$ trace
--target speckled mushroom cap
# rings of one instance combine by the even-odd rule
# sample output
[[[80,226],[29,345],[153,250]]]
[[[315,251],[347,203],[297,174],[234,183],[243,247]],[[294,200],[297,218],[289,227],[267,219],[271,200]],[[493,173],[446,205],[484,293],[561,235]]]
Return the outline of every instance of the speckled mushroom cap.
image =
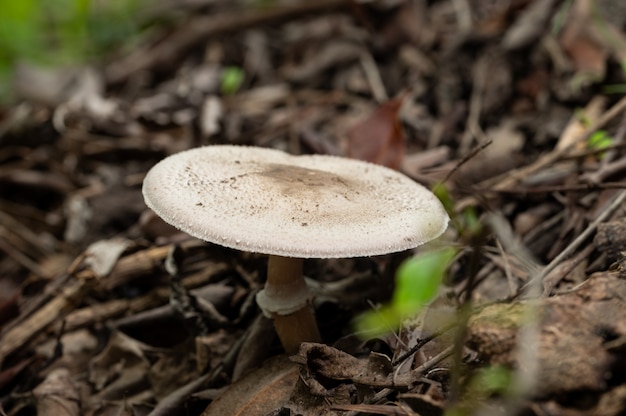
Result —
[[[218,145],[192,149],[164,158],[149,171],[143,183],[143,195],[148,206],[167,222],[195,237],[224,246],[252,252],[303,258],[331,258],[379,255],[413,248],[441,235],[446,228],[449,219],[440,201],[428,190],[404,175],[385,167],[351,159],[319,155],[294,156],[278,150],[255,147]]]

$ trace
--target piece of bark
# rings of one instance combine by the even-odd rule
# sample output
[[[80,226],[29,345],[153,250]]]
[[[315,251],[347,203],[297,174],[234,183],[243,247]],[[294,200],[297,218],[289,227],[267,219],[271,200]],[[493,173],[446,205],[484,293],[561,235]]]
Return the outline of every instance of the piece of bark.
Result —
[[[532,345],[538,362],[533,391],[539,397],[582,390],[599,391],[606,388],[624,358],[613,352],[605,345],[607,340],[626,336],[626,281],[616,273],[605,272],[593,275],[576,290],[566,294],[545,299],[493,305],[484,308],[470,319],[468,330],[468,345],[477,352],[481,361],[509,366],[518,366],[517,350],[520,343],[533,342],[520,337],[523,325],[538,325],[538,345]],[[530,309],[536,315],[537,323],[528,322]]]
[[[619,220],[599,224],[596,235],[594,239],[594,244],[600,252],[606,252],[608,256],[609,261],[614,262],[622,258],[623,257],[619,254],[626,251],[626,217]]]

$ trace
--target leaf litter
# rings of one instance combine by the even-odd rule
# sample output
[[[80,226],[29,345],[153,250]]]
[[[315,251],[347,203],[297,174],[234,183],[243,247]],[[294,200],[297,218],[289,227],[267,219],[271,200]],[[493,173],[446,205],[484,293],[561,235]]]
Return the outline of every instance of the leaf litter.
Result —
[[[0,408],[3,414],[132,415],[254,414],[265,415],[440,415],[450,408],[466,414],[535,414],[617,415],[626,412],[625,348],[626,330],[625,271],[626,101],[623,97],[626,8],[618,2],[570,1],[330,1],[278,2],[264,8],[232,2],[187,2],[181,7],[147,5],[140,18],[156,23],[149,34],[91,66],[46,71],[26,63],[15,69],[17,101],[0,106]],[[264,281],[264,257],[198,242],[163,223],[144,206],[139,187],[147,170],[164,156],[195,146],[220,143],[275,147],[295,153],[324,153],[355,157],[390,166],[429,186],[443,182],[452,197],[454,222],[443,241],[461,248],[436,299],[423,313],[387,336],[366,340],[354,334],[353,318],[391,299],[395,271],[410,252],[368,259],[311,260],[304,263],[325,344],[304,344],[294,357],[283,356],[270,322],[259,313],[253,300]],[[482,367],[503,365],[524,395],[475,388]],[[240,85],[226,94],[220,84],[221,74],[233,66],[244,71]],[[476,212],[483,231],[468,233],[468,211]],[[174,247],[180,250],[176,274],[164,265]],[[590,138],[601,129],[606,146],[596,147]]]

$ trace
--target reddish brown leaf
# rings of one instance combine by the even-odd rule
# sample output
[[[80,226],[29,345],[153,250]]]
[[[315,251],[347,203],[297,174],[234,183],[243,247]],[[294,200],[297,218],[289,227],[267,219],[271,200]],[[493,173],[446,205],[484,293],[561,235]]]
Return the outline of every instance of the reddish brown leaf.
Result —
[[[367,118],[354,126],[348,132],[348,156],[354,158],[380,164],[395,169],[399,168],[405,153],[405,146],[404,133],[399,116],[399,111],[402,103],[401,99],[394,99],[384,103]]]
[[[564,51],[568,54],[572,61],[576,70],[588,73],[599,78],[605,75],[606,61],[608,54],[608,49],[603,45],[601,40],[594,36],[593,27],[598,24],[592,21],[592,3],[588,0],[577,0],[574,4],[566,25],[560,37],[559,42]]]

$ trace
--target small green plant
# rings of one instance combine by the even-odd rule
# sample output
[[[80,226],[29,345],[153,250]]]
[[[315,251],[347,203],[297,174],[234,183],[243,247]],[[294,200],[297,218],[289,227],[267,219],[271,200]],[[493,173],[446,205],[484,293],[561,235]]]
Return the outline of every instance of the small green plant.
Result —
[[[0,94],[4,99],[10,92],[10,77],[16,63],[25,62],[45,67],[56,67],[74,64],[80,64],[94,59],[109,51],[113,46],[128,42],[140,29],[135,17],[141,0],[109,0],[105,2],[95,2],[88,0],[0,0]]]
[[[445,185],[440,183],[434,186],[433,193],[440,199],[451,219],[452,225],[458,232],[462,241],[469,241],[473,238],[476,238],[482,234],[483,227],[476,212],[475,207],[469,206],[463,210],[460,214],[457,214],[454,208],[454,203],[448,189]]]
[[[367,311],[356,318],[355,323],[356,330],[364,337],[377,337],[395,331],[400,328],[406,319],[416,316],[434,299],[440,288],[447,269],[459,250],[449,247],[441,248],[423,252],[407,260],[401,264],[396,273],[396,286],[390,303],[374,310]],[[455,213],[454,202],[447,187],[443,184],[438,184],[433,187],[433,192],[443,204],[451,219],[451,226],[457,230],[462,240],[471,240],[482,235],[483,228],[473,207],[469,207],[460,214]]]
[[[587,141],[587,148],[594,150],[600,150],[605,149],[609,147],[614,144],[614,139],[604,130],[598,130],[591,135]],[[606,153],[603,152],[598,153],[598,158],[602,159]]]
[[[622,77],[626,76],[626,61],[623,52],[626,45],[619,33],[619,28],[612,25],[607,18],[606,12],[603,13],[598,1],[592,1],[588,10],[594,30],[593,36],[603,49],[608,49],[611,53],[613,58],[619,62],[622,72]],[[552,27],[551,32],[554,37],[558,36],[560,32],[564,30],[567,25],[568,18],[571,20],[579,17],[580,11],[576,12],[573,0],[567,0],[562,2],[552,20]],[[590,84],[600,82],[605,77],[603,73],[594,73],[587,71],[580,71],[572,77],[570,84],[576,91]],[[626,91],[626,83],[604,85],[602,89],[605,94],[624,94]],[[569,16],[571,13],[575,17]]]
[[[607,130],[596,130],[587,140],[586,145],[587,149],[595,151],[606,149],[614,144],[614,138],[608,134]],[[578,121],[587,129],[592,124],[588,117],[582,109],[578,109],[575,111],[575,115]],[[598,153],[598,158],[602,159],[604,152]]]
[[[479,394],[506,394],[510,389],[512,378],[512,371],[504,366],[498,365],[486,367],[480,369],[475,376],[471,379],[468,390],[472,395]]]
[[[424,252],[403,262],[396,273],[396,287],[390,303],[378,309],[369,311],[357,317],[355,324],[358,332],[368,337],[380,336],[398,329],[407,318],[417,315],[436,295],[449,265],[456,254],[456,250],[450,247],[442,249]]]
[[[237,92],[241,85],[244,79],[245,74],[243,70],[239,67],[235,66],[229,66],[222,69],[220,76],[220,89],[223,95],[231,95]]]
[[[592,123],[588,116],[582,108],[577,108],[574,110],[574,114],[577,121],[582,124],[582,126],[586,128],[589,127]]]

